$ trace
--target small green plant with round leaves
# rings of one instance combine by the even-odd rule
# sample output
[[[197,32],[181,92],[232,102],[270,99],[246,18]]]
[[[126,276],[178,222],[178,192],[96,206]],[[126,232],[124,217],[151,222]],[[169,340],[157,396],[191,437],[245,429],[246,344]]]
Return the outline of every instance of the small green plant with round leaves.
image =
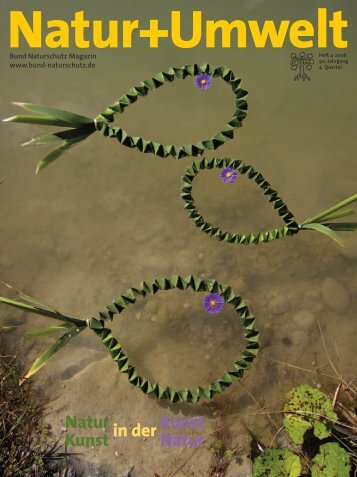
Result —
[[[350,461],[348,453],[337,443],[333,442],[329,442],[320,446],[318,454],[314,457],[313,461],[314,463],[311,469],[311,477],[349,477],[351,469]]]
[[[295,387],[286,394],[288,399],[283,408],[284,416],[284,428],[293,443],[300,446],[309,439],[307,432],[309,430],[313,431],[314,438],[320,440],[328,438],[332,439],[332,425],[339,419],[334,411],[332,402],[325,393],[306,384]],[[302,449],[302,453],[311,463],[311,467],[308,471],[308,475],[312,477],[349,477],[351,470],[350,455],[338,442],[328,442],[321,445],[315,456],[311,459],[306,450]],[[303,471],[299,455],[295,454],[286,448],[283,449],[268,449],[253,462],[253,477],[299,477]]]
[[[255,460],[254,464],[253,477],[300,477],[302,468],[299,456],[295,455],[290,450],[286,449],[268,449],[260,456]]]
[[[287,395],[288,400],[283,407],[283,411],[285,415],[283,423],[286,431],[293,442],[298,445],[303,444],[305,434],[309,429],[313,429],[314,434],[317,438],[322,439],[329,437],[331,434],[331,424],[337,420],[337,416],[334,412],[332,402],[325,393],[306,384],[304,384],[292,389]]]

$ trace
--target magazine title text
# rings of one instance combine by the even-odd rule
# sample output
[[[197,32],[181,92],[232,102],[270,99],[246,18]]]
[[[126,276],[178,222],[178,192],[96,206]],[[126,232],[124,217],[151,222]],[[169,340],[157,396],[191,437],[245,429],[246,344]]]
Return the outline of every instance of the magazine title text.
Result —
[[[282,48],[286,42],[297,48],[326,48],[332,46],[336,48],[348,48],[348,43],[344,34],[348,24],[341,10],[329,12],[327,8],[318,8],[315,22],[304,19],[275,21],[271,20],[264,21],[236,19],[232,21],[204,19],[202,11],[197,10],[193,11],[189,24],[179,11],[171,11],[169,25],[164,26],[158,19],[150,19],[147,23],[136,20],[108,20],[88,19],[84,11],[74,12],[72,20],[55,19],[45,20],[41,10],[34,11],[29,16],[18,10],[10,11],[10,48],[28,47],[33,48],[46,47],[56,49],[75,47],[82,49],[95,48],[132,48],[138,41],[145,41],[150,48],[158,48],[161,42],[168,41],[178,48],[191,49],[200,46],[208,48],[244,48],[251,46],[258,48],[270,47]],[[190,33],[182,32],[187,25]]]

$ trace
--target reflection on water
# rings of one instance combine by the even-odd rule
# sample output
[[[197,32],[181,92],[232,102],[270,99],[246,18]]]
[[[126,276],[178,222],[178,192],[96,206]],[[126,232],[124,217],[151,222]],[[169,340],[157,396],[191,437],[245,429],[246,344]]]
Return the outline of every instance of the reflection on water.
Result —
[[[246,299],[257,320],[257,328],[261,331],[262,351],[243,383],[258,399],[263,397],[268,405],[276,406],[290,387],[300,381],[317,382],[315,374],[305,374],[271,361],[269,357],[311,369],[314,361],[322,371],[329,369],[316,323],[318,319],[330,347],[335,340],[344,374],[352,376],[351,356],[355,339],[351,328],[356,300],[356,237],[344,233],[345,249],[318,234],[308,232],[273,243],[247,247],[221,243],[199,231],[186,215],[180,195],[181,175],[192,160],[159,159],[121,146],[97,134],[73,149],[35,178],[35,165],[47,149],[18,147],[20,143],[42,129],[31,126],[2,125],[1,198],[1,231],[0,278],[74,316],[89,318],[127,288],[154,277],[193,274],[229,284]],[[215,153],[241,159],[263,173],[300,221],[355,192],[356,170],[352,153],[354,141],[354,110],[352,101],[354,62],[341,72],[320,72],[316,69],[309,84],[294,84],[288,67],[290,51],[185,51],[163,48],[159,51],[139,50],[117,54],[98,54],[98,68],[85,76],[79,72],[28,72],[25,82],[22,73],[4,69],[1,118],[15,113],[11,100],[30,100],[93,116],[133,85],[170,65],[201,61],[225,64],[243,77],[242,86],[249,91],[249,115],[234,138]],[[143,300],[114,321],[113,328],[131,358],[148,377],[179,387],[206,383],[215,378],[241,353],[241,331],[229,309],[222,316],[207,316],[201,306],[201,295],[189,292],[168,292]],[[125,374],[120,376],[99,340],[88,331],[61,353],[38,374],[38,383],[54,392],[60,390],[61,396],[53,405],[52,423],[59,430],[66,413],[93,415],[97,413],[134,424],[139,421],[155,424],[162,413],[205,414],[208,428],[217,417],[229,418],[234,433],[242,432],[237,418],[250,411],[253,402],[238,383],[209,405],[203,403],[195,407],[162,405],[128,384]],[[232,114],[233,98],[223,81],[206,92],[198,91],[190,79],[165,86],[129,108],[118,121],[131,133],[166,142],[191,142],[216,132]],[[200,210],[211,222],[234,231],[255,231],[276,226],[280,222],[258,188],[243,176],[233,185],[223,185],[212,170],[197,177],[193,191]],[[87,452],[90,459],[106,460],[124,468],[127,463],[143,469],[161,469],[180,452],[175,449],[161,449],[157,443],[128,440],[120,443],[121,461],[115,460],[116,446]],[[1,322],[26,324],[10,334],[22,348],[29,362],[50,343],[50,338],[23,339],[24,330],[46,321],[1,307]],[[264,438],[270,431],[263,421],[258,430]],[[208,457],[202,450],[201,460],[203,476]],[[110,71],[103,79],[102,72],[110,64]],[[344,86],[335,95],[337,81]]]

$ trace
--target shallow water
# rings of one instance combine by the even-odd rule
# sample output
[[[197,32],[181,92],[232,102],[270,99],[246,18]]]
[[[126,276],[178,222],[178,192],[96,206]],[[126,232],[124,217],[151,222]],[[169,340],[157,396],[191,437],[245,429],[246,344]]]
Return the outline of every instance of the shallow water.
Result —
[[[261,331],[262,351],[241,386],[237,383],[210,404],[183,406],[158,403],[128,384],[125,374],[120,376],[99,340],[87,330],[49,363],[36,379],[40,386],[61,395],[53,404],[53,413],[49,418],[58,433],[67,414],[100,415],[130,426],[139,422],[156,425],[161,415],[206,416],[205,434],[220,418],[230,423],[233,437],[244,444],[244,434],[239,419],[243,416],[267,445],[275,432],[259,417],[249,393],[277,410],[290,386],[303,382],[315,384],[324,379],[271,361],[270,357],[289,364],[332,374],[317,324],[317,319],[335,364],[340,364],[346,379],[353,377],[355,330],[357,234],[343,233],[344,249],[320,234],[305,231],[292,238],[249,247],[224,244],[200,232],[188,218],[180,195],[181,177],[191,158],[178,161],[142,154],[96,134],[70,151],[38,176],[34,175],[36,162],[45,154],[46,148],[19,148],[19,144],[42,130],[33,126],[5,124],[1,125],[1,177],[6,177],[0,188],[1,230],[0,279],[53,305],[62,312],[82,318],[93,316],[129,287],[158,276],[184,275],[192,274],[229,284],[244,297],[257,319],[256,327]],[[355,165],[356,51],[352,45],[348,50],[350,64],[340,71],[320,71],[315,64],[309,83],[293,82],[289,46],[279,50],[206,50],[202,48],[184,51],[166,45],[150,51],[141,44],[131,50],[97,52],[97,68],[89,72],[21,72],[3,68],[2,79],[1,118],[17,113],[13,100],[49,104],[93,117],[131,86],[172,65],[206,61],[227,65],[243,78],[242,87],[248,90],[249,115],[234,137],[214,154],[218,157],[231,156],[252,165],[268,179],[300,222],[356,192],[357,169]],[[171,291],[140,301],[117,318],[112,326],[132,360],[145,376],[176,387],[204,385],[217,378],[241,354],[242,330],[229,307],[221,316],[208,315],[201,306],[202,293]],[[230,117],[234,108],[232,92],[219,79],[207,93],[197,90],[192,79],[167,85],[129,107],[119,121],[128,132],[164,142],[187,143],[214,134]],[[276,227],[280,223],[259,189],[244,176],[229,186],[221,183],[218,170],[203,172],[194,182],[194,197],[205,219],[237,233]],[[159,439],[125,439],[106,448],[84,450],[87,460],[110,462],[121,472],[134,464],[136,475],[169,475],[169,468],[183,468],[174,475],[206,475],[210,455],[204,448],[191,456],[192,449],[161,448]],[[1,323],[22,325],[7,334],[16,351],[19,345],[29,363],[51,342],[51,338],[23,339],[24,331],[47,321],[2,307]],[[296,2],[274,1],[268,7],[266,2],[246,2],[251,7],[238,12],[233,1],[227,2],[227,16],[249,18],[313,16],[318,1],[308,11]],[[165,15],[159,0],[149,5],[139,2],[141,19]],[[50,15],[69,15],[73,8],[67,0],[48,8]],[[222,18],[221,8],[206,1],[205,10],[210,18]],[[111,1],[113,16],[133,17],[132,9],[126,5],[117,12]],[[357,8],[341,0],[340,7],[351,20]],[[88,16],[102,16],[99,6],[87,7]],[[0,52],[6,67],[9,51]],[[335,380],[327,380],[326,385],[331,390]],[[332,8],[334,2],[326,0],[323,5]],[[21,9],[25,2],[15,2]]]

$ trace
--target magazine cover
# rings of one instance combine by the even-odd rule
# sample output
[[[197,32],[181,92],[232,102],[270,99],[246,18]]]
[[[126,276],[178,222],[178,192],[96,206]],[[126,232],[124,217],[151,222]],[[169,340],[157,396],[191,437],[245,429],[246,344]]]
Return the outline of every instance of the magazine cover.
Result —
[[[1,67],[0,268],[0,476],[7,477],[343,477],[356,476],[356,401],[355,370],[357,266],[356,69],[356,3],[346,0],[291,0],[194,1],[132,0],[80,1],[2,0],[0,8]]]

